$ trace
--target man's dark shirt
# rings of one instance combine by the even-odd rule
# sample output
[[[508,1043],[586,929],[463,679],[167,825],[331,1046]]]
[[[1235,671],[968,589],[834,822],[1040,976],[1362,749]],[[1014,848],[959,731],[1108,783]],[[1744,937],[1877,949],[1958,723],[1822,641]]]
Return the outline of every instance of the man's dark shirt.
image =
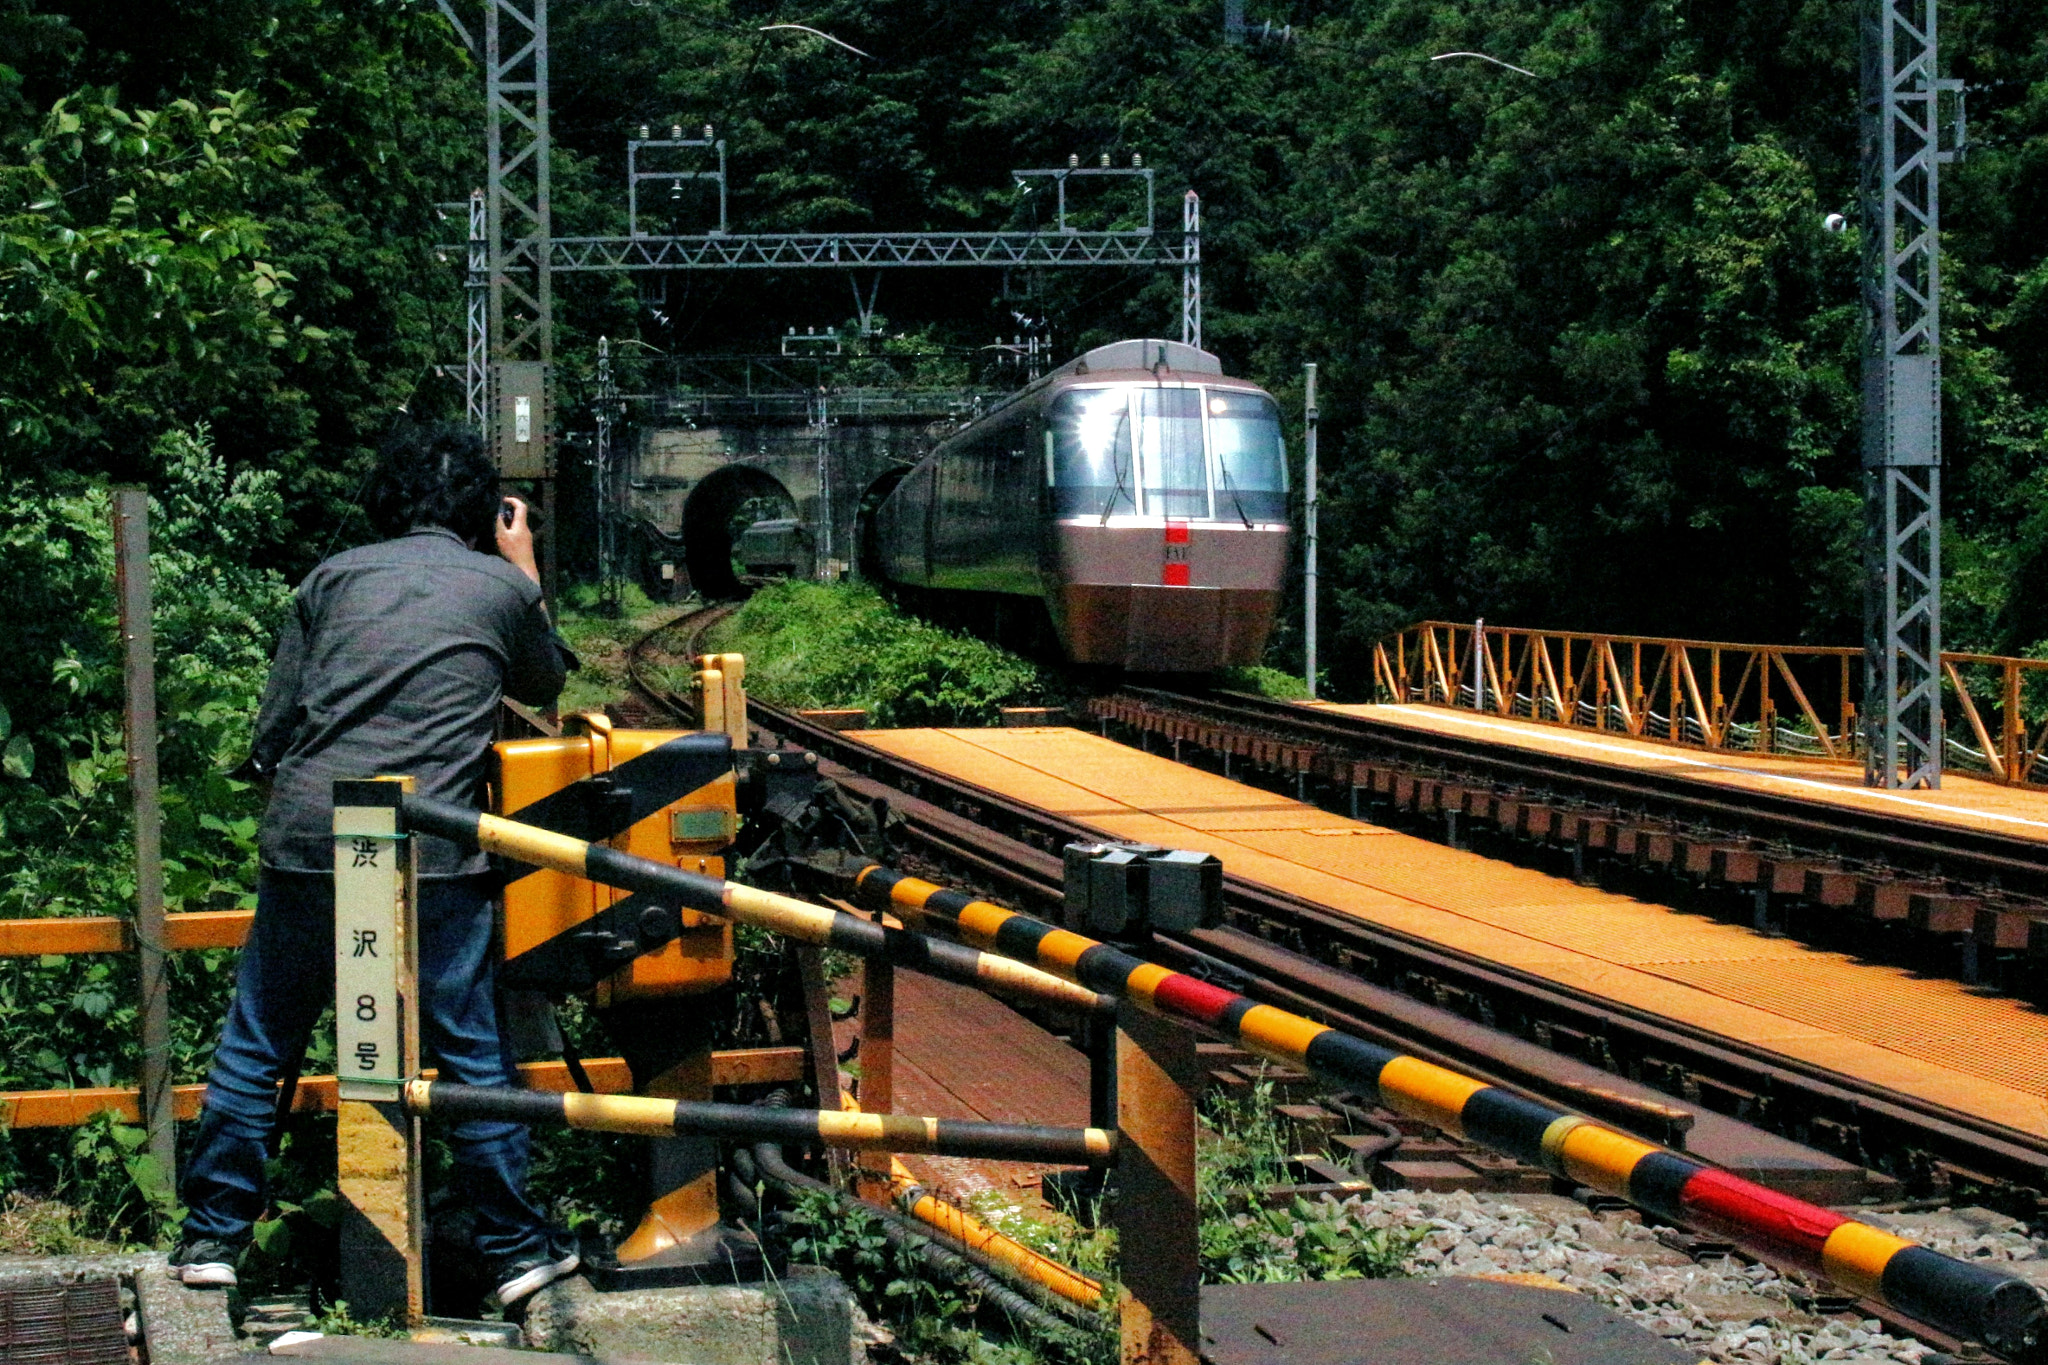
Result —
[[[472,550],[448,530],[426,527],[396,539],[344,552],[321,563],[301,584],[284,627],[256,727],[253,754],[258,771],[276,773],[259,840],[263,866],[279,870],[329,872],[333,868],[332,782],[339,777],[411,774],[421,795],[479,806],[501,695],[538,707],[553,703],[565,681],[565,664],[535,583],[504,559]],[[421,876],[446,877],[484,871],[482,854],[464,855],[446,839],[421,837],[417,860]]]

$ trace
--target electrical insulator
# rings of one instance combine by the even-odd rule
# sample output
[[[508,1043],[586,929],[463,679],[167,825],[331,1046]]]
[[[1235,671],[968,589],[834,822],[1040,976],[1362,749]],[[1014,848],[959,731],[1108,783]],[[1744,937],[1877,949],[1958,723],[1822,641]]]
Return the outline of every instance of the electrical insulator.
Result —
[[[683,196],[683,189],[679,178],[672,182],[670,193],[670,198],[673,203],[681,200]]]
[[[1074,154],[1070,153],[1068,164],[1070,168],[1078,168],[1079,164],[1079,159],[1078,154]]]
[[[682,141],[682,128],[680,124],[673,124],[670,129],[671,141]]]
[[[638,126],[638,139],[643,142],[650,139],[650,126],[644,124]]]
[[[1106,152],[1101,154],[1099,162],[1100,167],[1106,169],[1110,168],[1111,164],[1111,155]]]
[[[1131,164],[1133,169],[1143,169],[1143,158],[1141,153],[1133,153]]]
[[[714,140],[714,128],[712,124],[708,123],[703,126],[702,132],[704,140],[708,143]]]

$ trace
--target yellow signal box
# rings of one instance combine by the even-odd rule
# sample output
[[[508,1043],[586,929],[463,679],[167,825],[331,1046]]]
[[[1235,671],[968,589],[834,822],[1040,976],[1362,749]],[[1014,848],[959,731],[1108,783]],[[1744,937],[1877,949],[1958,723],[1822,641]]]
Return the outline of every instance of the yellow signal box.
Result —
[[[571,718],[562,737],[499,742],[493,808],[508,816],[576,782],[602,776],[686,732],[616,729],[600,712]],[[724,853],[738,831],[735,777],[729,772],[655,811],[604,842],[636,855],[716,877],[725,876]],[[731,978],[731,925],[685,909],[680,935],[659,949],[637,957],[598,985],[596,1004],[601,1008],[626,1001],[695,994],[722,986]],[[541,868],[505,888],[502,912],[503,954],[508,961],[576,927],[627,894],[563,873]]]
[[[738,830],[735,775],[729,772],[635,824],[611,843],[625,852],[722,879],[726,869],[723,851],[730,846]],[[682,934],[658,950],[641,955],[597,987],[597,1004],[601,1007],[632,1000],[692,994],[724,986],[731,978],[733,951],[731,924],[687,909],[681,912]],[[610,764],[620,765],[679,736],[677,731],[609,731],[604,745]],[[592,886],[605,905],[624,899],[627,893],[600,886]]]
[[[492,809],[509,817],[588,782],[582,801],[572,801],[563,818],[600,827],[588,832],[616,849],[722,879],[728,852],[740,828],[735,771],[730,766],[651,810],[644,787],[650,768],[630,766],[691,731],[616,729],[603,713],[571,716],[561,737],[497,743]],[[680,933],[656,948],[633,955],[595,984],[595,1003],[608,1028],[621,1027],[637,1090],[650,1095],[708,1101],[713,1088],[709,1036],[698,1008],[682,1002],[730,982],[734,945],[730,922],[685,909],[680,912]],[[616,1249],[617,1267],[639,1270],[728,1256],[718,1223],[715,1143],[695,1138],[654,1140],[650,1160],[652,1202],[635,1231]],[[508,963],[563,936],[628,898],[624,892],[542,868],[506,885],[501,914],[503,953]],[[703,732],[730,736],[735,750],[747,744],[743,657],[735,654],[706,658]],[[667,935],[677,925],[671,907],[649,907]],[[631,926],[623,926],[624,953],[631,954]]]

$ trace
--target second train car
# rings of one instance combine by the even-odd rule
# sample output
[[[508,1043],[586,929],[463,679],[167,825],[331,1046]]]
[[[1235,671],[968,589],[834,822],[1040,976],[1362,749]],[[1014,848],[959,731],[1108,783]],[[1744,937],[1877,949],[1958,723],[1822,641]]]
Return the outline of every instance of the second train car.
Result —
[[[1289,540],[1287,465],[1277,405],[1257,384],[1226,376],[1216,356],[1182,343],[1149,339],[1118,342],[1091,350],[1020,391],[948,439],[898,479],[866,520],[865,570],[922,598],[943,593],[958,616],[986,623],[1022,615],[1048,626],[1068,660],[1134,672],[1197,673],[1259,662],[1279,603]]]

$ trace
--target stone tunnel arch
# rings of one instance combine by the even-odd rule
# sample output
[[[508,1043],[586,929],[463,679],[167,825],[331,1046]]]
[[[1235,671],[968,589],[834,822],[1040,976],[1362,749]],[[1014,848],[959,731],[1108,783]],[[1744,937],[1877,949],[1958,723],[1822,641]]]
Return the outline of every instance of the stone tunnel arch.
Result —
[[[683,507],[682,530],[686,566],[693,586],[707,601],[742,596],[742,587],[733,565],[734,544],[747,523],[778,517],[798,517],[798,503],[779,480],[760,469],[734,463],[713,471],[692,487]]]

